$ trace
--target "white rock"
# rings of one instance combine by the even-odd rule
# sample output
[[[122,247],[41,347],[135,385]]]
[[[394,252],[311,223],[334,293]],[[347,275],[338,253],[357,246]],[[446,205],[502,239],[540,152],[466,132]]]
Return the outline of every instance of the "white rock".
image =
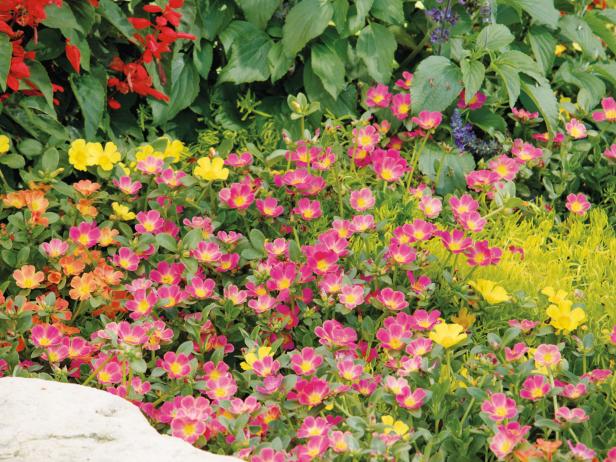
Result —
[[[215,455],[198,449],[180,439],[159,434],[148,422],[137,407],[125,400],[104,391],[78,385],[23,378],[8,377],[0,379],[0,461],[23,462],[163,462],[171,461],[186,462],[240,462],[237,458]]]

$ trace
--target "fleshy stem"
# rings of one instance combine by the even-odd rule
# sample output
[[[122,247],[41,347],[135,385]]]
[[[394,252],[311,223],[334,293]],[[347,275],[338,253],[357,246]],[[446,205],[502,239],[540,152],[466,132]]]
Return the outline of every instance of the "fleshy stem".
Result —
[[[406,187],[407,191],[410,188],[415,171],[421,154],[427,142],[429,135],[427,134],[423,139],[421,144],[418,149],[414,150],[413,156],[411,160],[411,164],[407,181]]]

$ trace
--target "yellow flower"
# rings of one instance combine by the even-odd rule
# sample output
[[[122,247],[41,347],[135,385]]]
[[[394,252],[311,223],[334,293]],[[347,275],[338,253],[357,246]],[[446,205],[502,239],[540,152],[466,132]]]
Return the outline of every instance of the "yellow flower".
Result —
[[[83,139],[77,139],[72,142],[68,152],[69,158],[69,163],[77,170],[83,171],[87,170],[88,162],[88,152],[86,148],[88,143]]]
[[[384,433],[394,433],[401,437],[405,437],[409,431],[409,426],[403,422],[398,420],[395,422],[393,417],[389,415],[384,415],[386,416],[382,416],[381,421],[385,426]]]
[[[550,302],[558,305],[562,303],[567,301],[567,292],[560,289],[557,291],[552,287],[549,286],[542,289],[541,293],[547,296]]]
[[[467,338],[467,335],[464,331],[464,327],[458,324],[449,324],[442,322],[443,323],[436,324],[433,329],[429,334],[429,338],[436,343],[447,349],[454,346]]]
[[[243,370],[252,370],[254,363],[258,360],[263,360],[266,356],[270,356],[271,351],[271,347],[259,347],[257,351],[252,350],[243,355],[246,362],[242,362],[240,365]]]
[[[474,314],[470,313],[468,309],[465,307],[459,311],[459,313],[451,318],[455,323],[460,325],[466,329],[472,326],[476,320],[476,316]]]
[[[10,139],[8,136],[4,135],[0,135],[0,154],[5,154],[3,153],[9,152],[8,151],[10,147]]]
[[[134,212],[130,211],[129,206],[122,205],[117,202],[112,202],[112,208],[114,212],[115,217],[121,220],[126,221],[134,219],[136,216]]]
[[[562,44],[558,44],[555,46],[554,55],[558,57],[562,55],[567,49],[568,48],[564,45]]]
[[[489,280],[483,279],[479,279],[476,281],[470,281],[469,283],[489,304],[493,305],[505,302],[510,300],[511,298],[504,288],[498,285],[494,282]]]
[[[574,330],[582,324],[586,319],[586,313],[580,308],[571,309],[572,302],[567,300],[566,300],[557,305],[553,304],[548,307],[546,311],[547,315],[551,318],[550,324],[560,331],[561,330],[568,333]]]
[[[144,160],[148,157],[155,157],[163,159],[163,155],[161,152],[155,151],[151,145],[144,145],[139,148],[135,155],[137,162]]]
[[[224,162],[222,158],[218,157],[211,159],[208,157],[204,157],[199,159],[193,173],[196,176],[207,181],[224,180],[228,179],[229,169],[222,167],[224,166]]]
[[[131,171],[129,167],[124,164],[123,162],[119,162],[118,165],[121,168],[125,175],[130,175]]]
[[[106,142],[104,150],[98,152],[98,157],[96,160],[96,165],[99,165],[103,170],[108,171],[112,170],[114,164],[120,161],[121,155],[117,148],[115,144],[111,142]]]
[[[184,144],[180,140],[175,140],[168,144],[168,145],[164,152],[164,158],[173,158],[173,162],[178,162],[180,159],[180,157],[185,148]]]

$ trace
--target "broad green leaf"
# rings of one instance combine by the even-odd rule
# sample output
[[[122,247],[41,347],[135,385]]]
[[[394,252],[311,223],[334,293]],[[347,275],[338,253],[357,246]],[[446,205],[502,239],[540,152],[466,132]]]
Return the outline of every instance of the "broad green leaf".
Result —
[[[604,80],[610,81],[612,85],[616,86],[616,62],[610,62],[608,63],[598,63],[590,66],[589,70],[599,75],[604,78]]]
[[[377,23],[373,23],[365,27],[360,33],[356,47],[358,57],[363,60],[367,68],[368,73],[376,82],[387,83],[390,79],[394,63],[394,55],[397,45],[394,35],[385,27]]]
[[[417,113],[423,110],[438,111],[443,111],[457,98],[462,88],[461,82],[462,76],[460,69],[448,59],[442,56],[431,56],[420,62],[415,71],[413,84],[411,87],[411,95],[413,111]]]
[[[20,153],[28,157],[32,157],[40,155],[42,153],[43,147],[42,143],[35,139],[28,138],[23,140],[19,143],[17,147]]]
[[[544,24],[554,29],[558,26],[558,21],[560,17],[560,13],[554,6],[554,0],[499,0],[499,3],[524,10],[527,13],[538,23]]]
[[[233,3],[225,0],[214,0],[207,2],[208,5],[200,10],[199,15],[201,19],[202,27],[200,27],[202,36],[210,41],[214,41],[218,35],[222,33],[229,25],[234,18],[236,13]]]
[[[79,24],[68,2],[62,2],[62,6],[58,7],[55,2],[47,5],[45,8],[46,17],[42,24],[48,27],[64,30],[69,29],[75,29],[84,32],[83,26]]]
[[[477,110],[470,111],[469,115],[469,119],[472,124],[480,128],[484,131],[490,134],[496,131],[501,132],[505,132],[508,127],[504,118],[498,114],[491,111],[486,107],[483,107]]]
[[[18,154],[7,154],[0,156],[0,163],[14,169],[22,169],[25,165],[25,161],[24,157]]]
[[[333,3],[334,12],[333,15],[333,20],[337,31],[342,38],[347,37],[350,33],[348,28],[349,24],[347,18],[349,10],[349,0],[334,0]]]
[[[110,23],[131,42],[135,42],[133,37],[135,30],[118,4],[113,0],[100,0],[97,12]]]
[[[268,54],[268,64],[270,71],[270,76],[272,83],[276,82],[286,74],[294,61],[294,58],[288,56],[284,53],[282,41],[280,41],[273,44]]]
[[[616,36],[613,30],[610,30],[609,26],[614,22],[594,10],[588,11],[584,18],[594,33],[604,41],[612,52],[616,54]]]
[[[7,79],[10,67],[12,55],[12,45],[7,34],[0,34],[0,90],[5,91],[7,87]]]
[[[341,60],[331,44],[320,43],[311,46],[311,60],[314,72],[320,79],[325,89],[332,97],[336,98],[343,89],[345,85],[345,68],[344,64]]]
[[[532,26],[528,34],[528,38],[536,61],[541,69],[543,75],[545,75],[551,70],[554,63],[555,57],[554,51],[558,41],[552,32],[544,26]]]
[[[42,167],[45,172],[51,172],[55,170],[58,166],[59,160],[59,151],[55,148],[50,148],[46,150],[41,159],[41,163]]]
[[[199,50],[196,46],[193,49],[193,62],[199,74],[203,79],[207,79],[210,71],[213,59],[213,48],[210,42],[202,42]]]
[[[561,34],[571,41],[578,43],[581,47],[584,55],[591,60],[596,60],[599,58],[605,58],[605,53],[602,45],[599,39],[594,34],[587,22],[577,16],[567,15],[560,19],[559,24]]]
[[[504,64],[495,66],[495,70],[505,87],[507,92],[510,107],[514,107],[520,93],[520,79],[519,74],[516,68],[507,64]]]
[[[475,163],[471,154],[467,153],[446,153],[442,151],[435,145],[427,145],[420,157],[419,162],[419,168],[422,173],[434,181],[436,181],[436,175],[440,174],[436,188],[438,194],[447,194],[466,188],[466,175],[475,168]]]
[[[283,0],[236,0],[236,2],[243,12],[246,19],[260,29],[264,29],[275,11],[281,4]]]
[[[304,66],[303,81],[307,95],[311,101],[316,101],[321,102],[322,106],[326,107],[337,117],[341,117],[349,115],[355,115],[357,96],[355,87],[350,85],[346,87],[344,91],[339,94],[338,98],[334,99],[324,88],[320,79],[313,71],[311,62],[309,59]]]
[[[273,43],[268,35],[249,22],[239,21],[234,21],[225,32],[225,39],[228,43],[228,35],[232,33],[229,60],[227,64],[222,70],[219,76],[219,82],[232,82],[237,84],[258,81],[263,81],[268,79],[270,75],[268,60],[268,55]],[[249,41],[245,37],[250,37]]]
[[[547,84],[542,85],[526,83],[523,79],[521,82],[521,89],[533,102],[542,115],[548,130],[551,134],[555,133],[558,125],[558,121],[559,109],[556,97],[551,87]]]
[[[162,234],[157,234],[155,238],[158,245],[171,252],[177,251],[177,242],[175,238],[171,234],[167,233],[160,233]]]
[[[496,66],[501,66],[505,65],[514,68],[519,73],[523,73],[532,77],[540,83],[548,82],[539,71],[537,63],[528,55],[517,50],[511,50],[500,54],[494,62]]]
[[[514,40],[514,36],[507,27],[501,24],[490,24],[481,30],[476,40],[476,48],[479,50],[499,50],[509,45]]]
[[[348,23],[349,33],[354,34],[361,30],[364,27],[366,18],[375,0],[356,0],[350,9]]]
[[[405,18],[404,15],[403,4],[403,0],[375,0],[370,11],[371,15],[383,21],[388,24],[402,24]]]
[[[28,64],[30,71],[30,76],[29,78],[39,91],[41,91],[50,109],[53,109],[53,93],[52,84],[46,69],[42,64],[37,61],[33,61]]]
[[[311,40],[322,34],[333,17],[333,8],[330,2],[323,0],[302,0],[294,6],[287,15],[284,23],[282,40],[284,52],[289,56],[294,57]]]
[[[569,84],[575,85],[579,90],[577,97],[577,103],[587,112],[599,104],[606,91],[606,87],[603,81],[598,77],[585,69],[581,69],[567,61],[561,66],[556,75],[557,79],[561,80]]]
[[[91,73],[79,76],[75,75],[71,75],[70,83],[78,103],[81,109],[84,122],[84,133],[86,138],[91,139],[95,138],[102,120],[103,114],[106,109],[106,83],[107,77],[105,69],[101,67],[93,68]]]
[[[190,106],[197,96],[199,92],[200,78],[198,73],[190,58],[185,54],[179,53],[174,56],[172,61],[171,82],[169,93],[169,104],[155,100],[151,101],[155,123],[162,123],[170,120],[178,114],[182,110]]]
[[[465,99],[467,104],[481,88],[485,75],[485,66],[479,61],[472,61],[468,59],[464,59],[460,62],[465,91]]]

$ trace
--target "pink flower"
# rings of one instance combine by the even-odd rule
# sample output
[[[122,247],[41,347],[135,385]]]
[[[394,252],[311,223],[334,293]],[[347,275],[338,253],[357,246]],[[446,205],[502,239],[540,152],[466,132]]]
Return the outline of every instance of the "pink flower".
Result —
[[[454,229],[451,233],[444,231],[437,231],[436,233],[441,240],[444,247],[448,249],[451,253],[455,254],[464,253],[474,245],[472,239],[466,237],[462,230]]]
[[[65,241],[58,239],[53,238],[48,242],[42,243],[40,247],[43,252],[50,258],[57,258],[63,256],[67,251],[69,246]]]
[[[260,450],[259,455],[253,455],[250,460],[250,462],[286,462],[287,456],[285,452],[280,452],[275,450],[271,448],[264,448]]]
[[[490,248],[486,239],[475,243],[472,247],[468,248],[465,252],[467,259],[467,263],[471,266],[486,266],[498,264],[502,255],[502,250],[499,248]]]
[[[148,156],[143,160],[138,162],[136,168],[143,173],[147,175],[155,175],[161,172],[163,168],[164,164],[164,160],[157,157],[152,156]]]
[[[344,285],[338,295],[338,300],[348,309],[353,309],[360,305],[364,302],[364,289],[362,285]]]
[[[528,122],[539,117],[539,113],[537,112],[532,112],[532,113],[524,109],[518,109],[514,107],[512,110],[513,116],[518,120],[522,122]]]
[[[356,364],[354,360],[347,358],[348,359],[343,359],[337,362],[336,367],[339,375],[342,379],[353,382],[358,380],[361,376],[363,372],[363,366],[360,364]]]
[[[266,285],[269,290],[275,290],[282,291],[290,288],[294,282],[297,275],[297,269],[294,263],[278,263],[271,268],[270,273],[270,278],[267,282]]]
[[[505,425],[500,425],[497,427],[497,431],[493,437],[489,439],[489,446],[492,452],[496,455],[499,460],[505,459],[515,448],[519,444],[524,441],[526,434],[530,431],[530,426],[520,426],[520,424],[516,422],[511,422]]]
[[[616,325],[614,325],[612,329],[612,330],[611,334],[609,338],[611,343],[615,345],[616,345]]]
[[[409,319],[410,320],[409,325],[412,329],[419,331],[427,331],[432,329],[439,321],[439,317],[441,316],[441,312],[437,310],[428,311],[421,309],[417,309]]]
[[[573,213],[579,216],[583,216],[591,206],[590,202],[588,201],[586,196],[582,193],[575,194],[571,192],[567,197],[566,208]]]
[[[280,216],[284,213],[284,208],[278,204],[277,198],[269,197],[264,199],[256,199],[256,206],[259,211],[264,217],[273,218]]]
[[[244,210],[248,208],[254,201],[254,194],[251,189],[247,184],[237,183],[233,183],[230,187],[224,188],[219,191],[218,197],[224,204],[230,208]]]
[[[550,385],[543,375],[532,375],[527,377],[523,383],[522,388],[520,392],[520,396],[525,399],[536,401],[544,397],[550,390]]]
[[[280,369],[280,365],[279,361],[273,359],[272,356],[266,356],[262,359],[257,359],[252,365],[253,370],[256,375],[263,378],[276,375]]]
[[[233,167],[244,167],[252,164],[253,160],[252,155],[248,152],[244,152],[240,154],[230,153],[226,159],[225,158],[224,164]]]
[[[574,445],[570,440],[566,440],[571,451],[571,453],[575,460],[588,462],[593,461],[596,455],[595,451],[589,448],[582,443],[578,443]]]
[[[392,243],[389,247],[386,255],[388,259],[392,265],[408,265],[417,259],[417,252],[414,248],[404,244],[400,244]]]
[[[588,388],[586,384],[582,382],[575,384],[571,384],[555,380],[555,385],[562,390],[559,392],[559,396],[574,400],[579,398],[583,396],[588,392]]]
[[[362,212],[371,208],[375,205],[375,199],[370,188],[361,188],[363,189],[351,191],[350,198],[350,204],[353,209],[359,212]]]
[[[404,387],[401,393],[396,395],[396,400],[399,405],[404,408],[410,410],[414,410],[418,409],[424,405],[427,396],[427,392],[423,388],[418,388],[413,391],[408,387]]]
[[[307,416],[298,430],[296,436],[298,438],[310,438],[323,435],[327,435],[328,431],[332,426],[325,418],[319,417]]]
[[[311,221],[319,218],[322,216],[322,212],[319,200],[312,201],[306,198],[303,198],[298,201],[297,206],[293,209],[293,213],[300,216],[302,218],[307,221]]]
[[[399,180],[404,175],[407,170],[407,161],[400,155],[399,151],[391,149],[385,151],[377,148],[372,155],[372,166],[378,178],[388,182],[394,182]]]
[[[442,210],[442,202],[439,198],[435,197],[430,197],[424,196],[420,201],[418,207],[424,214],[428,218],[435,218],[439,215]]]
[[[494,184],[499,181],[500,177],[497,173],[490,170],[477,170],[473,171],[466,175],[466,182],[468,187],[473,190],[477,192],[483,192],[491,189]]]
[[[260,295],[255,299],[249,301],[248,305],[256,314],[260,314],[265,313],[270,311],[274,308],[277,303],[276,299],[266,294],[267,295]]]
[[[527,333],[538,325],[538,322],[525,319],[521,320],[517,320],[513,319],[515,320],[509,320],[508,323],[510,327],[514,327],[519,329],[523,332]]]
[[[352,233],[362,233],[374,228],[375,226],[374,217],[369,214],[364,215],[357,215],[353,217],[351,222],[352,226]]]
[[[142,234],[148,233],[155,234],[160,233],[164,225],[164,220],[161,216],[160,212],[156,210],[151,210],[146,212],[144,211],[138,213],[136,217],[138,222],[135,226],[135,232]]]
[[[433,130],[437,128],[440,124],[442,120],[442,113],[439,112],[421,111],[417,117],[413,117],[412,120],[413,123],[419,125],[420,128],[424,130]]]
[[[515,344],[513,348],[505,347],[505,357],[506,361],[510,362],[518,360],[522,358],[528,351],[528,347],[524,343],[520,342]]]
[[[487,99],[486,95],[480,91],[476,92],[467,104],[465,98],[465,90],[463,89],[460,95],[457,105],[459,109],[467,109],[473,110],[480,109],[484,104]]]
[[[290,356],[291,362],[290,366],[296,374],[309,376],[314,374],[318,368],[323,362],[323,357],[315,353],[314,348],[308,347],[304,347],[301,351]]]
[[[391,95],[387,86],[383,84],[379,84],[369,88],[367,92],[365,104],[369,107],[388,107],[391,100]]]
[[[372,124],[367,126],[353,129],[353,137],[354,143],[357,149],[366,151],[371,152],[378,143],[380,138],[379,133],[376,128]]]
[[[511,152],[515,157],[518,161],[524,163],[536,159],[541,158],[543,154],[541,148],[538,148],[529,143],[524,142],[522,139],[515,139],[511,148]]]
[[[328,381],[315,377],[307,381],[301,377],[296,383],[293,391],[288,393],[287,398],[298,402],[299,404],[311,407],[321,404],[326,399],[330,392]]]
[[[237,390],[237,385],[234,379],[229,375],[225,375],[214,380],[208,380],[206,383],[206,393],[209,398],[216,402],[229,399],[234,396]]]
[[[214,264],[218,262],[223,255],[218,244],[213,242],[200,241],[195,248],[190,251],[190,255],[194,258],[199,262],[207,264]]]
[[[392,289],[388,287],[379,291],[378,296],[377,294],[376,299],[386,308],[393,311],[399,311],[405,309],[409,304],[405,299],[404,293]]]
[[[320,339],[319,344],[331,347],[350,347],[354,346],[357,339],[357,334],[353,328],[349,327],[345,327],[339,322],[335,320],[326,320],[322,326],[315,327],[315,335]]]
[[[486,413],[490,419],[498,423],[508,419],[512,419],[516,417],[518,413],[515,400],[509,398],[503,393],[496,393],[492,395],[482,403],[481,408],[482,412]]]
[[[457,217],[457,221],[460,225],[464,229],[473,233],[477,233],[482,231],[485,226],[487,222],[478,212],[474,211],[472,212],[467,212],[462,214]]]
[[[194,276],[188,283],[186,286],[186,292],[191,296],[198,299],[203,299],[212,298],[214,290],[216,284],[213,279],[204,279],[198,276]]]
[[[559,407],[555,414],[556,422],[563,423],[572,423],[572,424],[585,422],[590,418],[582,408],[575,408],[571,409],[565,406],[562,407]]]
[[[117,252],[112,258],[113,264],[125,270],[130,271],[136,271],[138,268],[140,259],[130,248],[126,247],[120,247]]]
[[[403,71],[402,74],[402,79],[397,80],[395,83],[396,86],[400,88],[405,90],[409,90],[411,86],[413,78],[413,74],[407,71]]]
[[[410,337],[410,331],[402,324],[394,322],[395,323],[390,323],[379,329],[376,334],[376,338],[381,342],[381,347],[388,350],[399,351],[405,346],[407,337]]]
[[[62,340],[62,335],[59,329],[53,325],[47,324],[38,324],[33,326],[30,332],[30,341],[37,347],[46,348],[55,345],[59,344]]]
[[[515,177],[520,169],[520,164],[515,160],[505,155],[502,155],[498,157],[489,161],[488,164],[489,168],[499,176],[499,179],[510,181],[514,181]]]
[[[612,144],[612,145],[605,149],[604,153],[603,153],[605,158],[612,161],[616,161],[616,144]]]
[[[602,98],[601,104],[603,111],[596,111],[592,113],[592,117],[595,121],[600,122],[605,121],[612,122],[616,122],[616,100],[612,97]]]
[[[170,424],[172,436],[182,439],[190,444],[194,444],[197,440],[206,430],[206,422],[180,417],[172,420],[171,424]]]
[[[190,356],[182,353],[167,352],[163,357],[160,367],[167,372],[168,377],[171,379],[182,378],[188,376],[191,372],[191,363],[190,365],[191,358]]]
[[[127,345],[136,346],[145,344],[149,337],[148,330],[144,325],[132,324],[126,321],[121,321],[117,327],[117,331],[118,341]]]
[[[101,234],[100,230],[95,223],[91,222],[81,222],[78,226],[74,226],[70,228],[69,232],[69,236],[72,241],[80,245],[84,246],[88,248],[92,247],[97,244],[100,238]]]
[[[154,291],[146,291],[144,288],[133,292],[133,299],[126,302],[126,306],[127,310],[131,311],[130,318],[135,320],[149,315],[158,301],[158,294]]]
[[[176,188],[183,185],[182,178],[186,177],[186,173],[180,170],[175,170],[171,168],[166,169],[162,170],[155,180],[157,184],[164,184],[170,188]]]
[[[107,359],[103,357],[100,357],[92,361],[92,366],[93,370],[99,370],[96,376],[99,383],[103,385],[107,385],[119,383],[123,380],[123,370],[121,365],[117,361],[113,360],[104,365],[101,370],[99,368],[104,362]]]
[[[566,130],[569,135],[575,139],[582,139],[587,137],[587,130],[584,124],[578,120],[573,117],[566,125]]]
[[[604,460],[603,462],[616,462],[616,447],[613,447],[608,451],[607,456]]]
[[[402,120],[406,119],[408,117],[411,106],[411,97],[410,93],[401,93],[393,96],[391,103],[391,109],[392,113],[397,119]]]
[[[543,367],[552,368],[557,367],[561,360],[561,354],[557,346],[552,344],[542,344],[537,347],[535,352],[534,357],[536,367]]]
[[[422,338],[424,337],[413,340],[407,346],[405,351],[409,354],[415,356],[422,356],[428,353],[432,350],[433,342],[428,338]]]
[[[458,216],[464,213],[477,211],[479,207],[479,203],[469,194],[466,193],[459,197],[451,196],[449,200],[449,204],[454,215],[454,216]]]
[[[135,194],[142,188],[142,184],[138,181],[133,181],[130,176],[122,176],[119,180],[115,179],[113,180],[113,184],[121,191],[126,194],[131,195]]]

